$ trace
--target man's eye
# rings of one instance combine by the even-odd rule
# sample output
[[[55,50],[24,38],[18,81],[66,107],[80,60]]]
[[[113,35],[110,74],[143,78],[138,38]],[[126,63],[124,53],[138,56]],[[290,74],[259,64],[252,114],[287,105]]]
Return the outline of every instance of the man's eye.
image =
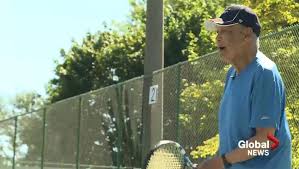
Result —
[[[225,33],[232,33],[232,31],[230,30],[224,30]]]
[[[216,32],[218,35],[223,34],[232,34],[233,31],[229,30],[223,30],[219,31],[216,31]]]

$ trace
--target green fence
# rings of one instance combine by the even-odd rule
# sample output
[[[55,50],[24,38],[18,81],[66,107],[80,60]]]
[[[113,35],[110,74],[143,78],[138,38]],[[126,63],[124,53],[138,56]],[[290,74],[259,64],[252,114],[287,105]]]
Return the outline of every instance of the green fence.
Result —
[[[141,164],[142,140],[142,134],[143,76],[131,80],[58,102],[35,112],[10,118],[0,122],[0,169],[37,169],[41,168],[48,169],[65,169],[69,168],[86,169],[139,168]],[[160,99],[153,107],[154,112],[163,111],[163,139],[177,140],[191,153],[194,161],[199,162],[203,159],[214,154],[217,149],[217,116],[218,108],[223,89],[225,73],[228,67],[221,62],[216,51],[193,61],[180,63],[157,72],[152,76],[152,84],[160,84],[163,80],[163,103]],[[287,91],[287,105],[286,109],[293,138],[293,168],[299,169],[299,46],[299,24],[276,33],[261,38],[261,50],[268,56],[276,62],[284,80]]]

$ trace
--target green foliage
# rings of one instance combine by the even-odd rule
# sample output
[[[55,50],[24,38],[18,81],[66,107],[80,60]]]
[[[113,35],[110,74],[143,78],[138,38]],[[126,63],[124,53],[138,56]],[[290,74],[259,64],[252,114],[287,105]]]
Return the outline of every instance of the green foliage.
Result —
[[[299,107],[299,99],[294,102],[289,104],[289,105],[286,109],[287,116],[291,132],[292,136],[292,163],[293,167],[299,167],[299,117],[298,113]]]
[[[213,137],[203,142],[203,145],[197,146],[195,150],[194,150],[190,153],[193,159],[204,158],[204,159],[210,157],[214,156],[218,152],[219,140],[219,134],[218,134]]]
[[[180,99],[181,110],[179,116],[179,124],[180,138],[194,138],[196,139],[191,139],[183,143],[186,145],[195,145],[213,136],[217,133],[217,110],[224,84],[219,80],[212,81],[201,84],[189,83],[185,80],[183,80],[183,84],[184,88],[181,94]]]
[[[5,117],[10,117],[13,115],[24,115],[18,117],[16,141],[16,155],[19,161],[25,159],[34,161],[39,159],[41,154],[41,143],[42,121],[42,114],[36,112],[40,109],[47,103],[44,98],[35,92],[18,93],[13,100],[11,106],[11,110],[5,110]],[[15,122],[15,118],[5,121],[1,123],[0,136],[3,142],[0,150],[0,156],[6,158],[11,158],[9,152],[13,152],[13,140],[15,133],[15,127],[14,129]],[[9,163],[6,159],[0,162],[3,164],[7,164]]]
[[[61,55],[65,61],[61,64],[58,64],[55,70],[55,72],[58,78],[51,80],[48,88],[48,92],[50,96],[50,101],[53,102],[76,95],[92,90],[93,90],[132,78],[140,75],[143,73],[142,60],[144,44],[144,33],[138,28],[133,27],[124,35],[117,32],[104,32],[97,35],[93,35],[89,34],[83,41],[82,46],[74,42],[71,50],[67,53],[62,50]],[[118,77],[117,81],[113,80],[114,75]]]
[[[259,3],[259,1],[253,0],[244,0],[243,2],[244,4],[249,6],[254,9],[254,10],[257,14],[259,16],[262,27],[262,35],[268,34],[268,33],[276,31],[279,31],[288,26],[293,25],[297,23],[299,23],[299,3],[293,0],[264,0],[263,3]]]
[[[20,159],[33,160],[39,159],[41,152],[41,148],[42,120],[43,122],[42,114],[43,116],[41,108],[46,104],[45,99],[40,95],[35,92],[29,92],[25,93],[21,93],[16,95],[13,101],[13,108],[12,110],[14,115],[28,114],[23,116],[18,117],[17,140],[17,154]],[[28,152],[22,152],[21,149],[23,147],[28,147]]]
[[[210,36],[210,34],[203,28],[203,24],[205,20],[211,17],[215,17],[219,15],[221,11],[221,6],[220,1],[214,1],[174,0],[165,1],[165,9],[164,7],[165,15],[164,27],[165,47],[165,54],[166,66],[168,66],[184,60],[197,58],[202,55],[211,52],[215,49],[215,43],[213,42],[214,36]]]
[[[299,87],[299,83],[296,82],[299,77],[299,73],[298,69],[299,65],[299,58],[298,60],[299,52],[299,39],[297,35],[298,26],[297,26],[277,34],[273,34],[261,39],[261,50],[268,56],[275,61],[277,65],[284,80],[285,85],[287,89],[287,101],[292,102],[298,98]]]
[[[24,93],[20,93],[16,95],[12,102],[13,109],[14,115],[29,113],[33,112],[41,108],[45,105],[46,101],[45,100],[42,96],[35,92],[28,92]]]
[[[2,121],[0,124],[0,141],[1,139],[0,146],[0,165],[3,166],[11,165],[11,160],[12,158],[11,153],[13,149],[12,143],[12,139],[14,135],[14,127],[13,129],[14,124],[14,120],[12,119],[10,120]]]
[[[6,115],[6,108],[4,104],[2,99],[0,97],[0,120],[1,120],[5,119]]]
[[[102,32],[98,32],[95,34],[87,33],[81,45],[74,41],[71,49],[67,52],[62,49],[61,51],[62,63],[56,62],[57,64],[55,71],[57,78],[53,79],[49,82],[48,88],[49,100],[54,102],[86,92],[124,81],[143,74],[143,61],[145,37],[145,7],[143,2],[131,1],[132,11],[130,16],[132,20],[128,23],[119,24],[122,28],[110,28]],[[112,78],[117,76],[116,80]]]

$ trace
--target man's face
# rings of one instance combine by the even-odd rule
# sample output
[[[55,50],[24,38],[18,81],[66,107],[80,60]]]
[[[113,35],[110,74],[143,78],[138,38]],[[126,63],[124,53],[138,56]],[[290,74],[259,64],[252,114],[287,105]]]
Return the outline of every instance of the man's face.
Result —
[[[238,60],[242,54],[242,53],[244,46],[244,35],[242,31],[244,29],[241,25],[237,24],[236,25],[228,26],[217,26],[217,34],[216,43],[219,50],[221,56],[224,60],[226,62],[231,64],[237,62],[237,58]]]

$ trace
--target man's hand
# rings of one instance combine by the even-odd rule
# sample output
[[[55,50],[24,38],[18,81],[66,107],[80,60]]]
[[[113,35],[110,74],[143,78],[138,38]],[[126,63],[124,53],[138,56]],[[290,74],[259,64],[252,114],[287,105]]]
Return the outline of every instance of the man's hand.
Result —
[[[224,169],[224,165],[222,160],[221,157],[217,157],[210,159],[203,162],[202,164],[198,165],[197,169]]]

